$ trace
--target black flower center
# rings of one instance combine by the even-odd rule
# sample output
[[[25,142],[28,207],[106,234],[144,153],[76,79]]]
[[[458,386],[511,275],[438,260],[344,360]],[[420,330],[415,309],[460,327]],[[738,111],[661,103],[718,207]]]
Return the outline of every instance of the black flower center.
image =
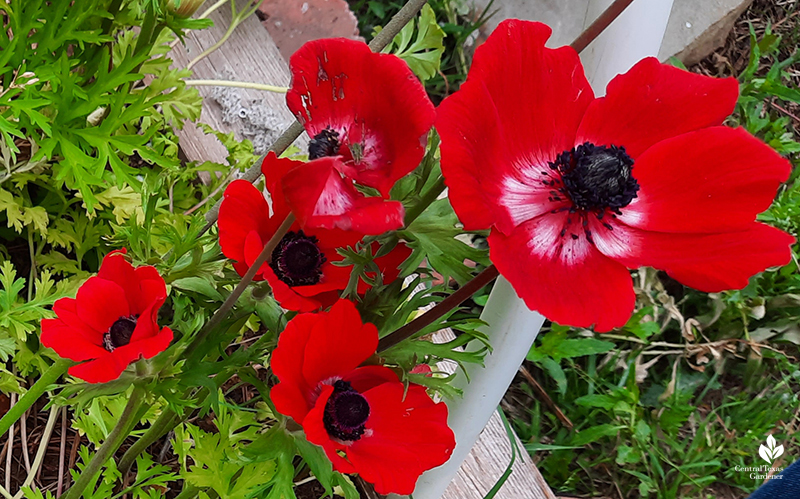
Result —
[[[550,167],[560,172],[565,192],[569,197],[577,209],[599,212],[609,209],[618,214],[621,207],[627,206],[637,195],[639,188],[638,182],[632,175],[633,160],[626,154],[624,147],[610,146],[599,146],[586,142],[569,151],[565,151],[558,156],[555,162],[550,163]]]
[[[129,344],[137,323],[137,316],[120,317],[103,336],[103,345],[106,350],[110,352],[119,347]]]
[[[577,240],[583,232],[588,242],[594,243],[587,216],[594,215],[608,231],[612,230],[614,226],[602,220],[609,210],[612,219],[621,214],[621,209],[631,203],[637,196],[640,186],[632,174],[633,161],[622,146],[599,146],[586,142],[557,156],[555,161],[549,163],[550,169],[555,170],[557,174],[541,170],[543,184],[551,189],[549,200],[554,202],[566,200],[571,201],[571,206],[552,210],[553,214],[565,211],[569,211],[564,228],[559,232],[562,238],[569,234],[572,239]],[[580,221],[580,225],[572,225],[574,221]]]
[[[306,236],[302,230],[297,232],[290,231],[282,239],[273,252],[270,266],[278,278],[290,286],[297,286],[318,284],[323,274],[321,268],[326,259],[317,244],[318,240],[313,236]]]
[[[333,385],[334,391],[326,403],[323,416],[323,423],[329,435],[343,441],[355,441],[360,439],[365,431],[365,424],[370,414],[370,407],[365,397],[351,387],[349,382],[338,380]]]
[[[338,132],[330,128],[326,128],[326,129],[314,136],[309,143],[309,159],[312,160],[328,156],[334,156],[338,154],[340,145]]]

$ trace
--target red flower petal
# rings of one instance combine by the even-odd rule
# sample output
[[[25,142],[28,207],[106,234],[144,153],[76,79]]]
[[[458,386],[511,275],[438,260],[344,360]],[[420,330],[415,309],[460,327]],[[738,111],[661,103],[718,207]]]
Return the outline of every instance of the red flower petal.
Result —
[[[258,232],[254,231],[250,231],[245,238],[244,243],[243,261],[247,264],[248,268],[254,264],[264,249],[267,241],[263,241]],[[264,267],[269,264],[265,262],[257,273],[261,274],[265,270]]]
[[[262,274],[269,284],[272,290],[275,299],[284,309],[302,312],[312,312],[320,309],[323,305],[321,301],[310,297],[304,297],[295,290],[303,287],[301,286],[294,288],[289,286],[278,278],[268,265],[264,270]]]
[[[315,387],[310,386],[303,376],[303,366],[305,350],[313,327],[322,319],[322,314],[315,314],[305,313],[296,316],[288,322],[284,330],[279,337],[277,346],[270,360],[270,366],[274,374],[280,381],[270,392],[270,397],[278,411],[293,418],[298,424],[302,422],[311,406],[310,395]]]
[[[619,220],[628,225],[651,231],[668,232],[717,232],[744,228],[751,225],[756,215],[769,207],[780,184],[789,177],[791,164],[768,146],[740,128],[712,127],[665,140],[651,147],[637,159],[632,172],[641,187],[637,198],[623,210]]]
[[[128,344],[114,349],[111,354],[119,364],[126,367],[131,363],[136,361],[140,358],[150,359],[168,348],[173,338],[173,334],[170,328],[164,327],[156,335],[143,338],[137,341],[132,341]],[[136,328],[139,329],[139,323]],[[139,336],[142,336],[140,332]]]
[[[576,145],[587,141],[599,145],[611,145],[624,146],[628,154],[635,159],[651,146],[662,140],[691,131],[721,124],[733,111],[738,95],[738,81],[734,78],[718,79],[691,73],[659,62],[654,58],[645,58],[626,73],[616,77],[608,84],[606,97],[595,100],[589,107],[577,135]]]
[[[285,175],[292,169],[304,163],[303,162],[287,158],[279,158],[273,151],[269,151],[262,162],[261,171],[265,178],[265,182],[267,189],[270,193],[274,193],[282,200],[284,200],[282,193],[282,182]]]
[[[277,191],[272,199],[274,214],[269,219],[269,209],[263,195],[251,184],[245,181],[237,181],[228,186],[220,213],[220,243],[227,257],[238,260],[233,267],[240,275],[244,275],[260,254],[265,245],[285,218],[289,211],[279,187],[282,174],[296,162],[286,159],[279,159],[270,153],[261,167],[265,173],[268,187]],[[256,281],[265,279],[270,283],[275,298],[284,308],[303,312],[312,311],[331,304],[338,298],[338,294],[330,291],[345,289],[349,280],[350,268],[335,267],[332,263],[343,259],[335,250],[340,246],[354,245],[361,239],[362,234],[351,232],[318,229],[305,231],[306,235],[318,237],[318,246],[327,259],[321,269],[323,274],[319,284],[291,287],[278,278],[268,264],[264,263],[256,275]],[[300,230],[299,224],[293,224],[289,231],[296,232]],[[243,211],[247,211],[248,217],[239,216]]]
[[[157,321],[158,311],[163,303],[163,299],[154,302],[142,312],[137,321],[136,326],[131,336],[130,343],[132,344],[155,336],[159,334],[159,327]]]
[[[292,85],[287,95],[287,104],[312,138],[327,128],[338,132],[342,146],[339,152],[348,158],[346,169],[349,176],[361,184],[376,187],[385,198],[396,181],[417,167],[423,157],[427,134],[435,119],[435,111],[422,86],[405,62],[393,55],[374,53],[362,42],[344,39],[326,39],[308,42],[291,57]],[[361,146],[360,161],[351,151],[355,143]]]
[[[90,383],[103,383],[117,379],[127,366],[141,357],[148,359],[153,357],[167,348],[173,339],[173,332],[165,326],[157,335],[117,348],[112,353],[102,349],[102,354],[95,359],[72,367],[68,370],[69,374]]]
[[[76,332],[82,335],[89,342],[98,346],[102,345],[102,339],[105,331],[98,331],[93,329],[79,318],[77,314],[77,301],[72,298],[63,298],[56,301],[53,306],[53,310],[57,317],[61,320]]]
[[[99,332],[105,332],[121,317],[126,317],[131,314],[124,290],[114,282],[97,277],[91,277],[79,288],[76,299],[77,303],[76,309],[79,319]]]
[[[356,391],[363,393],[383,383],[395,383],[399,382],[399,377],[394,371],[384,366],[374,365],[357,368],[342,377],[343,380],[349,382]]]
[[[220,246],[225,256],[238,262],[243,262],[245,258],[244,251],[245,241],[250,232],[255,232],[266,241],[276,231],[288,212],[276,213],[274,217],[270,218],[269,206],[263,194],[254,186],[245,180],[236,180],[226,188],[220,209],[218,222]]]
[[[519,223],[557,208],[560,204],[547,201],[552,189],[541,182],[541,171],[549,171],[548,163],[560,153],[573,147],[575,134],[593,94],[585,77],[576,52],[570,48],[548,49],[543,46],[552,32],[545,24],[508,19],[501,23],[484,44],[477,48],[467,81],[439,106],[436,126],[441,138],[442,170],[449,188],[449,197],[457,214],[468,230],[487,229],[493,224],[507,234]]]
[[[40,339],[42,344],[48,348],[52,348],[59,356],[76,361],[82,361],[99,357],[107,353],[105,349],[87,340],[81,332],[76,330],[59,318],[55,319],[43,319],[41,323],[42,331]]]
[[[167,295],[165,282],[153,266],[143,266],[135,269],[126,259],[124,251],[116,251],[106,255],[98,272],[98,277],[112,281],[123,289],[132,315],[138,315],[153,302],[159,300],[163,303]]]
[[[740,289],[746,286],[750,277],[770,267],[785,265],[791,260],[791,246],[795,241],[794,237],[780,230],[760,223],[752,222],[745,228],[735,231],[713,234],[680,234],[645,231],[633,228],[620,223],[614,223],[612,232],[596,226],[593,231],[598,250],[609,257],[631,268],[649,266],[666,271],[672,277],[684,284],[704,292],[716,292],[732,289]]]
[[[124,290],[126,298],[130,306],[136,304],[139,292],[133,266],[127,260],[124,252],[113,252],[106,255],[103,260],[97,275],[100,278],[114,282]],[[131,310],[131,313],[137,314],[141,312],[141,308],[137,310]]]
[[[362,478],[375,485],[375,490],[380,494],[396,493],[403,495],[411,494],[419,477],[423,472],[447,462],[455,446],[454,434],[447,425],[447,407],[442,403],[437,404],[432,401],[422,386],[411,384],[407,390],[402,383],[385,383],[363,393],[370,406],[370,416],[366,424],[367,430],[362,438],[348,446],[346,450],[347,458]]]
[[[308,236],[317,237],[319,249],[325,257],[326,261],[320,268],[322,276],[319,282],[313,285],[296,286],[292,288],[296,293],[302,296],[311,297],[327,292],[344,290],[349,282],[352,266],[343,267],[335,264],[345,259],[338,253],[337,248],[355,247],[363,236],[358,233],[336,229],[331,230],[321,229],[311,229],[303,232]]]
[[[306,346],[303,365],[303,374],[307,383],[312,386],[330,378],[344,375],[356,368],[376,351],[378,340],[377,328],[371,323],[363,324],[354,304],[347,300],[339,300],[313,327]]]
[[[82,363],[69,368],[68,373],[74,377],[81,379],[89,383],[105,383],[117,379],[129,364],[121,364],[110,352],[105,352],[105,354],[97,359]]]
[[[135,280],[138,282],[138,293],[132,302],[129,296],[129,302],[132,308],[131,312],[140,314],[151,304],[155,302],[161,302],[156,309],[166,300],[167,294],[166,285],[164,280],[153,266],[141,266],[134,269]]]
[[[321,267],[322,275],[318,284],[291,287],[279,279],[272,269],[266,263],[262,268],[262,274],[267,280],[272,288],[275,299],[280,303],[283,308],[303,312],[309,312],[330,306],[338,299],[339,291],[346,288],[349,281],[352,266],[342,267],[332,264],[343,259],[336,250],[337,247],[354,246],[362,236],[356,233],[337,230],[312,229],[305,232],[307,236],[317,237],[319,250],[326,256],[326,261]]]
[[[388,201],[378,197],[367,197],[357,191],[352,182],[342,177],[337,166],[341,164],[338,158],[327,157],[306,163],[298,162],[283,178],[283,192],[301,226],[312,228],[340,229],[374,235],[403,227],[404,208],[399,201]]]
[[[634,308],[635,300],[631,278],[625,267],[601,254],[583,235],[579,224],[574,217],[569,225],[566,220],[571,216],[566,212],[538,217],[523,224],[507,236],[493,229],[489,237],[491,258],[500,272],[510,283],[529,308],[538,311],[551,320],[561,324],[579,327],[588,327],[594,324],[596,331],[606,331],[625,324]],[[580,237],[574,239],[570,236],[577,226]],[[567,229],[563,237],[560,233],[563,229]]]

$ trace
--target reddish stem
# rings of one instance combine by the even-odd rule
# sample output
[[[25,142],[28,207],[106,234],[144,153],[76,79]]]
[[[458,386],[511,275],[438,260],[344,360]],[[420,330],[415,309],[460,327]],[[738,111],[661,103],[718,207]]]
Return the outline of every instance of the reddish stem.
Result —
[[[570,44],[571,47],[580,53],[606,29],[634,0],[615,0],[599,17]]]
[[[394,331],[380,340],[378,345],[377,352],[381,352],[412,336],[431,324],[451,310],[459,305],[497,277],[499,273],[495,266],[491,265],[485,269],[463,286],[450,295],[431,309],[409,323]]]

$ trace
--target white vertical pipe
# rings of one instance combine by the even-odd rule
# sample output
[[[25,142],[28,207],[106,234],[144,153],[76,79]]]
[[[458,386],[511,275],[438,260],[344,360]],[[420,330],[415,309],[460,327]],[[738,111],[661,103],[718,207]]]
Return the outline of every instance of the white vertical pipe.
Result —
[[[448,486],[494,412],[534,341],[544,320],[540,314],[530,311],[503,277],[498,277],[481,317],[489,326],[483,327],[483,332],[488,334],[493,350],[485,359],[485,368],[472,364],[465,366],[471,381],[467,384],[466,377],[459,373],[453,384],[464,391],[464,398],[448,401],[449,415],[448,423],[456,435],[456,447],[449,461],[443,465],[422,475],[413,494],[414,499],[438,499]]]
[[[587,77],[597,96],[604,95],[607,83],[616,75],[625,72],[641,59],[650,56],[657,56],[664,36],[674,0],[634,0],[611,25],[598,36],[580,55]],[[612,0],[589,0],[589,5],[586,26],[612,3]]]
[[[463,375],[456,378],[454,385],[464,391],[463,398],[448,402],[449,410],[449,424],[456,436],[456,448],[447,463],[422,475],[413,494],[414,499],[439,499],[455,475],[495,410],[534,341],[544,320],[540,314],[528,310],[505,279],[500,276],[496,283],[481,317],[489,325],[482,330],[489,336],[494,351],[486,357],[485,368],[472,365],[467,366],[470,384]],[[588,78],[598,96],[604,93],[606,85],[615,75],[626,71],[642,58],[658,54],[671,10],[673,0],[635,0],[583,53],[581,58]],[[590,17],[587,21],[586,26],[610,4],[611,0],[589,0]]]

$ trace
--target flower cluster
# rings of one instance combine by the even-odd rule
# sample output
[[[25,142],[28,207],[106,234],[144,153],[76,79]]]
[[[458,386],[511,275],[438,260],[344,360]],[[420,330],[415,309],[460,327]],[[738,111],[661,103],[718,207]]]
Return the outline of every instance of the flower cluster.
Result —
[[[651,265],[683,283],[706,292],[744,287],[753,274],[789,262],[792,236],[756,221],[790,173],[790,163],[742,129],[722,126],[737,100],[737,81],[699,76],[647,58],[609,83],[605,96],[596,99],[573,48],[545,48],[551,29],[539,23],[505,20],[475,54],[467,81],[436,110],[408,66],[395,55],[372,53],[365,43],[341,39],[308,42],[291,58],[292,84],[286,102],[310,136],[307,162],[267,155],[263,162],[264,191],[244,180],[235,180],[225,190],[218,217],[220,249],[242,276],[261,260],[254,279],[268,283],[278,304],[296,314],[281,333],[269,364],[278,381],[269,393],[276,409],[302,426],[309,441],[322,447],[338,472],[359,474],[381,493],[411,494],[421,473],[446,462],[456,441],[447,423],[447,406],[434,401],[422,385],[403,383],[393,366],[366,364],[377,357],[378,329],[363,321],[354,303],[340,298],[355,276],[339,250],[357,246],[378,255],[381,246],[370,237],[404,227],[404,204],[390,196],[396,182],[419,166],[434,122],[441,138],[441,166],[452,206],[467,230],[489,230],[490,258],[529,307],[560,323],[606,331],[626,324],[636,302],[629,270]],[[165,282],[152,266],[132,267],[123,250],[107,255],[98,273],[80,288],[75,299],[61,299],[53,305],[57,318],[43,320],[41,343],[77,363],[69,373],[94,384],[115,379],[133,362],[163,352],[173,339],[171,329],[157,326],[158,311],[167,298]],[[370,282],[392,283],[412,251],[401,241],[366,273]],[[356,293],[363,296],[371,286],[360,278]],[[412,372],[431,372],[426,365]]]
[[[254,264],[290,213],[296,219],[255,275],[268,282],[282,308],[303,312],[288,323],[271,358],[271,367],[279,382],[269,393],[277,410],[301,424],[309,441],[323,447],[338,472],[359,474],[380,493],[411,494],[421,473],[446,462],[455,445],[454,434],[447,425],[447,406],[433,401],[423,386],[403,383],[392,369],[378,365],[361,366],[377,350],[378,332],[373,324],[363,324],[354,304],[338,297],[350,282],[352,267],[343,265],[337,249],[356,245],[366,235],[377,235],[403,227],[404,205],[388,197],[396,181],[418,167],[436,114],[422,87],[407,65],[396,56],[372,53],[364,43],[347,40],[325,40],[307,43],[290,59],[293,80],[286,101],[310,136],[308,163],[268,154],[261,165],[268,199],[251,184],[239,179],[226,188],[219,215],[220,246],[242,276]],[[374,260],[386,284],[398,278],[398,267],[412,252],[401,242],[390,253]],[[358,291],[362,295],[370,287],[360,279]],[[371,189],[379,193],[375,196],[365,195]],[[379,244],[372,242],[372,251],[377,252]]]

